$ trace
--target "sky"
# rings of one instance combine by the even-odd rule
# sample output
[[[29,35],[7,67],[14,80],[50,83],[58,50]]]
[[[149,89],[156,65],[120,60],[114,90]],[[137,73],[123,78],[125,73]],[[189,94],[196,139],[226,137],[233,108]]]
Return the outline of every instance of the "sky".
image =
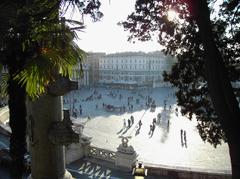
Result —
[[[87,52],[99,52],[112,53],[130,51],[140,51],[147,52],[159,50],[161,46],[157,43],[157,39],[154,41],[144,42],[136,41],[135,43],[131,43],[127,41],[128,36],[130,32],[124,31],[123,26],[118,26],[117,23],[126,19],[129,14],[134,11],[135,0],[101,0],[102,5],[100,10],[104,13],[104,17],[98,22],[94,22],[89,18],[85,18],[84,21],[86,27],[83,32],[78,32],[78,37],[81,39],[76,41],[80,48]],[[81,19],[79,13],[75,13],[72,17],[74,19]]]
[[[161,50],[161,47],[156,38],[152,41],[144,42],[139,41],[135,38],[135,43],[129,42],[128,43],[127,39],[130,33],[124,30],[122,26],[117,25],[118,22],[126,20],[128,15],[134,11],[135,0],[101,0],[102,5],[101,6],[100,11],[103,12],[104,16],[101,20],[97,22],[93,22],[90,18],[85,17],[84,20],[86,27],[83,32],[78,32],[78,37],[80,38],[76,42],[81,49],[87,52],[100,52],[111,53],[131,51],[141,51],[145,52],[156,51]],[[75,13],[71,16],[69,11],[66,15],[66,17],[70,17],[72,19],[81,20],[82,18],[79,13]],[[222,3],[222,0],[217,0],[214,7],[217,12],[219,8],[218,6]]]

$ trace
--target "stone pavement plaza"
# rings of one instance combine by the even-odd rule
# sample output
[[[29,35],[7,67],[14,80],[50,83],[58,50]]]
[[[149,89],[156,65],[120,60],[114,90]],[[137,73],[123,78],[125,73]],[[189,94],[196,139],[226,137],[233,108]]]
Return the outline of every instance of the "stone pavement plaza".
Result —
[[[204,143],[200,137],[196,128],[196,120],[189,120],[178,112],[178,117],[175,112],[176,104],[176,100],[173,94],[174,89],[167,87],[162,88],[157,88],[149,90],[143,90],[135,91],[123,90],[96,88],[97,93],[102,95],[102,99],[94,99],[86,102],[86,98],[92,95],[95,89],[83,89],[70,93],[64,97],[64,100],[68,100],[64,105],[65,108],[78,109],[81,104],[82,111],[82,115],[74,119],[74,122],[85,123],[84,134],[93,138],[91,145],[109,150],[116,151],[116,149],[121,142],[120,136],[129,136],[129,144],[133,146],[138,155],[138,160],[150,165],[182,168],[182,167],[194,170],[202,170],[206,172],[229,173],[231,172],[229,153],[227,144],[224,143],[216,148],[208,143]],[[109,112],[102,108],[102,103],[118,106],[127,105],[127,98],[132,95],[134,100],[130,103],[133,104],[133,111],[127,109],[125,113],[115,112]],[[151,112],[150,109],[145,107],[145,96],[149,96],[155,100],[157,107],[155,112]],[[153,118],[156,118],[158,113],[161,113],[162,118],[159,125],[158,123],[152,136],[148,134]],[[123,128],[123,119],[128,119],[132,115],[135,119],[134,124],[127,130]],[[181,146],[181,129],[186,131],[186,140],[187,146]],[[136,133],[137,127],[137,123],[141,118],[142,126],[138,134]],[[109,96],[110,92],[117,94],[116,98]],[[163,101],[166,100],[166,110],[163,109]],[[140,99],[140,103],[136,104],[135,100],[136,98]],[[70,100],[75,101],[74,104],[70,105]],[[120,101],[118,97],[120,93],[122,97]],[[144,98],[139,97],[139,92],[143,97]],[[171,110],[168,109],[171,104]],[[90,116],[90,121],[87,117]]]

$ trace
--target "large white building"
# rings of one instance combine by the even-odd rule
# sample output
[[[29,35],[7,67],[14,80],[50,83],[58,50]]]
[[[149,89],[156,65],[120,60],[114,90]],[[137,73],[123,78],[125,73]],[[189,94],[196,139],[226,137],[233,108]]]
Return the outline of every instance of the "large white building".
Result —
[[[100,57],[99,62],[99,83],[122,87],[138,87],[142,86],[142,87],[146,86],[153,87],[160,86],[164,86],[169,85],[163,81],[162,75],[163,71],[170,71],[171,67],[174,62],[173,58],[170,58],[164,55],[160,52],[142,53],[144,52],[126,52],[124,53],[119,53],[111,54]]]
[[[160,52],[153,52],[149,53],[139,52],[124,52],[122,53],[109,54],[101,53],[88,53],[87,58],[83,62],[82,69],[83,67],[83,77],[80,76],[81,67],[79,63],[73,68],[73,72],[72,79],[78,82],[79,86],[93,86],[97,84],[115,86],[123,88],[140,87],[152,87],[165,86],[170,85],[163,81],[163,77],[162,75],[164,71],[170,71],[175,59],[167,56]]]

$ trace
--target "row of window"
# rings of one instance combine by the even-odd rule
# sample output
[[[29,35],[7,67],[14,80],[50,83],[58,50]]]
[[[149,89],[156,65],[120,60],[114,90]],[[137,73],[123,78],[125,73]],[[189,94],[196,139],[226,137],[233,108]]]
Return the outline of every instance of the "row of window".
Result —
[[[145,64],[145,63],[149,64],[147,63],[158,64],[165,63],[165,61],[162,61],[165,59],[159,59],[161,58],[155,59],[128,59],[122,58],[124,59],[119,60],[121,59],[100,59],[100,64],[103,63],[141,63]]]
[[[106,70],[103,70],[99,71],[99,74],[114,75],[147,75],[145,76],[150,75],[159,75],[163,73],[163,71],[118,71]]]
[[[103,69],[110,69],[117,70],[126,69],[135,70],[133,69],[138,70],[138,69],[145,70],[156,70],[161,69],[161,66],[155,66],[157,65],[153,66],[149,66],[137,65],[131,66],[133,65],[118,65],[120,66],[116,65],[100,65],[100,70]]]
[[[154,80],[154,81],[161,80],[162,80],[162,77],[161,76],[155,77],[146,77],[134,76],[136,77],[128,76],[117,77],[109,76],[99,76],[99,80],[108,80],[121,81],[119,80],[124,81],[136,81],[136,82]]]

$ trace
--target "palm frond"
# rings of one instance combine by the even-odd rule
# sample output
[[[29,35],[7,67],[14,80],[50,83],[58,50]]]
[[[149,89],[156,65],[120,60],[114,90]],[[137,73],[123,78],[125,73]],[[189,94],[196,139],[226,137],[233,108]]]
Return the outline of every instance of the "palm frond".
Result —
[[[19,81],[20,84],[26,87],[27,92],[30,97],[35,98],[41,94],[46,92],[46,88],[50,82],[54,81],[56,76],[56,69],[64,76],[71,76],[72,72],[72,67],[83,60],[86,56],[85,52],[80,49],[75,43],[71,42],[65,49],[55,48],[47,49],[41,54],[32,60],[27,64],[23,70],[16,74],[14,79]]]
[[[11,9],[11,19],[6,17],[8,13],[1,10],[0,15],[0,18],[4,16],[7,18],[4,20],[7,26],[3,28],[0,25],[0,33],[6,36],[0,36],[0,49],[7,49],[8,54],[2,54],[6,56],[8,64],[11,64],[7,55],[11,55],[11,49],[18,54],[15,55],[22,57],[25,65],[15,74],[14,79],[18,81],[21,85],[25,87],[29,96],[34,98],[47,91],[46,88],[49,83],[55,80],[56,74],[56,70],[64,76],[71,76],[72,71],[72,67],[78,63],[81,63],[86,56],[86,54],[72,41],[78,37],[74,30],[80,30],[84,29],[83,23],[74,20],[64,19],[59,20],[59,6],[62,1],[51,1],[43,0],[45,1],[38,0],[33,3],[32,6],[27,6],[24,2],[22,6],[14,1],[12,4],[18,4],[12,7],[8,5],[8,1],[4,0],[5,4],[1,3],[0,4],[2,10],[5,6]],[[84,12],[85,7],[91,2],[85,1],[68,1],[74,4],[77,3],[84,2],[82,9]],[[13,29],[12,37],[9,33],[9,29]],[[3,62],[4,58],[0,58],[0,63]],[[72,28],[68,27],[67,24],[71,24]],[[8,40],[11,36],[11,41]],[[93,8],[97,10],[97,7]],[[16,11],[12,11],[13,8]]]

